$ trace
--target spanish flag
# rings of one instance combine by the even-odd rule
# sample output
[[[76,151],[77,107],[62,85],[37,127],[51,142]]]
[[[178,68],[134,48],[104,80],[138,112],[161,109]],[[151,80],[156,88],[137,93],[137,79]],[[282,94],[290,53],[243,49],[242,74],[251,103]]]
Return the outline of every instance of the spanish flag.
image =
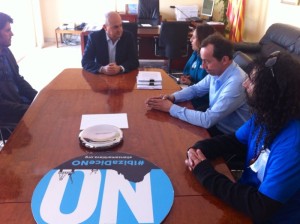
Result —
[[[228,18],[228,22],[230,27],[229,38],[231,40],[234,42],[238,42],[242,41],[242,35],[244,24],[244,16],[245,12],[244,12],[246,0],[228,0],[227,14],[226,12],[226,14]]]

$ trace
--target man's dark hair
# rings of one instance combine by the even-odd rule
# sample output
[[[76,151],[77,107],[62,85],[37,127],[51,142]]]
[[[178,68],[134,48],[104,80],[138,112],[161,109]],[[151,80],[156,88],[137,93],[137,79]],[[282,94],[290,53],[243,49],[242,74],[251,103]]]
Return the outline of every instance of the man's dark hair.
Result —
[[[248,96],[248,102],[254,113],[255,117],[255,127],[260,129],[259,139],[257,139],[257,146],[265,130],[267,134],[264,143],[265,147],[269,147],[276,136],[289,121],[300,118],[300,63],[294,60],[289,54],[279,53],[276,61],[273,66],[266,66],[266,59],[258,61],[257,60],[251,73],[252,74],[250,78],[254,85],[252,96]]]
[[[0,29],[3,29],[5,26],[7,22],[12,23],[13,23],[13,19],[8,15],[4,13],[0,12]]]
[[[230,60],[231,59],[233,58],[233,45],[231,41],[222,36],[222,35],[218,33],[215,33],[210,35],[202,41],[201,46],[201,48],[204,47],[208,46],[210,44],[214,46],[213,57],[214,57],[220,61],[224,56],[228,56]]]

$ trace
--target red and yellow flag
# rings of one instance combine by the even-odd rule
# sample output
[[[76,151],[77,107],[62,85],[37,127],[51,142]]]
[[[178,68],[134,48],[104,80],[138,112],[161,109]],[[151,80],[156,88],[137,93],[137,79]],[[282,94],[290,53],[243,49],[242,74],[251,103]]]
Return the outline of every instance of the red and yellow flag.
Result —
[[[228,0],[228,6],[226,15],[227,15],[230,28],[230,31],[229,36],[230,40],[235,41],[233,42],[238,42],[242,41],[242,35],[244,24],[244,16],[245,12],[244,12],[246,0]]]

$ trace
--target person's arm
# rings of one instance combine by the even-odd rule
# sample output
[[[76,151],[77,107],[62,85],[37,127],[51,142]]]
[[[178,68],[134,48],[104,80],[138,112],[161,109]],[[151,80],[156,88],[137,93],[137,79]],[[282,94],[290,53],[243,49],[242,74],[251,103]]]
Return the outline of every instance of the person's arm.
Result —
[[[18,75],[16,78],[16,84],[18,87],[20,95],[25,96],[31,103],[37,94],[37,91],[34,89],[32,87],[24,78],[23,76]]]
[[[210,104],[212,103],[208,109],[204,112],[194,110],[181,107],[177,105],[173,105],[170,110],[170,114],[174,117],[178,118],[194,125],[206,128],[209,128],[213,126],[237,109],[245,103],[245,94],[242,88],[241,82],[233,79],[228,81],[222,88],[221,92],[216,95],[217,99],[210,100]],[[210,74],[201,81],[196,84],[185,89],[179,92],[181,94],[175,94],[175,102],[179,102],[186,97],[188,100],[192,97],[199,96],[203,96],[204,91],[200,92],[202,88],[202,83],[209,80]],[[189,90],[194,92],[189,94],[190,95],[185,94]],[[212,97],[210,91],[210,98]]]
[[[175,103],[187,101],[197,97],[201,97],[205,95],[209,92],[210,84],[210,76],[206,76],[205,78],[196,84],[192,86],[190,86],[174,93],[173,94],[175,99]]]
[[[217,136],[213,138],[204,140],[198,142],[191,148],[187,151],[188,158],[185,162],[189,168],[195,175],[198,181],[210,192],[236,209],[245,213],[255,221],[262,222],[266,220],[283,205],[281,203],[266,196],[259,192],[256,188],[249,186],[236,183],[233,182],[224,175],[217,172],[210,163],[208,159],[212,160],[227,153],[239,153],[239,150],[243,155],[245,152],[245,144],[240,142],[235,135],[225,135],[221,136]],[[239,131],[239,136],[242,137],[248,134],[245,129],[248,127],[250,122],[247,122]]]
[[[26,97],[31,103],[35,97],[37,93],[38,92],[34,89],[32,87],[24,78],[24,77],[19,74],[19,67],[12,53],[9,49],[7,49],[8,55],[9,64],[12,66],[14,83],[18,88],[19,93],[20,95]],[[8,86],[7,85],[0,88],[2,88],[2,91],[5,91],[9,92],[9,88]],[[5,90],[5,88],[8,88],[8,89]]]
[[[191,124],[205,128],[209,128],[213,126],[220,120],[224,117],[221,113],[217,113],[208,109],[204,112],[200,111],[197,111],[193,109],[188,109],[175,104],[174,103],[170,109],[170,114],[174,117],[178,118]]]
[[[15,117],[17,121],[19,121],[25,113],[29,107],[29,105],[17,103],[18,102],[13,102],[3,99],[3,98],[0,93],[0,110],[1,116],[6,117],[6,116]]]
[[[263,222],[268,220],[283,204],[268,197],[261,193],[254,187],[232,182],[224,175],[217,172],[206,158],[196,166],[193,171],[198,181],[208,190],[213,194],[234,208],[248,215],[253,221],[258,222]]]
[[[196,176],[199,182],[212,193],[233,207],[245,213],[257,222],[262,222],[268,219],[280,209],[283,203],[288,202],[295,197],[300,188],[299,177],[300,166],[299,147],[299,135],[292,134],[300,132],[296,122],[293,123],[276,137],[270,149],[272,153],[269,157],[267,166],[264,172],[264,177],[258,188],[237,183],[232,182],[228,178],[214,170],[207,158],[215,158],[220,155],[222,150],[231,151],[233,147],[239,148],[239,145],[247,144],[251,145],[253,141],[252,137],[252,133],[255,117],[253,117],[237,130],[236,134],[229,139],[226,137],[216,137],[211,139],[205,140],[203,145],[200,141],[193,146],[194,148],[199,147],[197,151],[191,148],[188,151],[188,159],[186,163]],[[246,179],[243,179],[243,183],[246,183]],[[208,144],[209,140],[213,143]]]
[[[100,32],[102,31],[97,31],[88,35],[88,37],[86,45],[82,59],[81,63],[83,68],[84,69],[92,73],[97,74],[98,74],[101,67],[106,65],[107,64],[99,64],[99,62],[96,62],[97,53],[97,49],[100,47],[95,45],[106,45],[100,41],[105,41],[105,39],[102,40]],[[103,46],[103,51],[101,52],[102,56],[102,58],[107,57],[107,63],[108,65],[108,49]],[[100,43],[96,43],[97,40]]]
[[[145,103],[147,108],[150,109],[154,109],[166,112],[169,112],[170,108],[173,104],[174,100],[175,100],[173,95],[162,95],[160,96],[151,97],[147,99],[146,99]]]
[[[194,144],[191,148],[197,149],[201,149],[202,153],[206,156],[205,157],[211,160],[216,158],[218,157],[222,157],[225,159],[230,155],[235,155],[239,157],[240,158],[245,158],[246,156],[247,149],[247,145],[242,143],[236,138],[235,134],[230,134],[232,135],[224,135],[216,136],[212,138],[199,141]]]

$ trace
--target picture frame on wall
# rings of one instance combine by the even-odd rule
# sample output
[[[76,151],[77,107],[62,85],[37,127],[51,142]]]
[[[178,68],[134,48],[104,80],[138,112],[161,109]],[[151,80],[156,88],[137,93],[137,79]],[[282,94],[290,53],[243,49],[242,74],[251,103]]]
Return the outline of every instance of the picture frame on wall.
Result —
[[[138,5],[136,4],[126,4],[125,8],[126,6],[126,13],[129,14],[137,14],[138,12],[137,13],[138,9]]]
[[[295,5],[299,5],[299,0],[281,0],[281,3]]]

